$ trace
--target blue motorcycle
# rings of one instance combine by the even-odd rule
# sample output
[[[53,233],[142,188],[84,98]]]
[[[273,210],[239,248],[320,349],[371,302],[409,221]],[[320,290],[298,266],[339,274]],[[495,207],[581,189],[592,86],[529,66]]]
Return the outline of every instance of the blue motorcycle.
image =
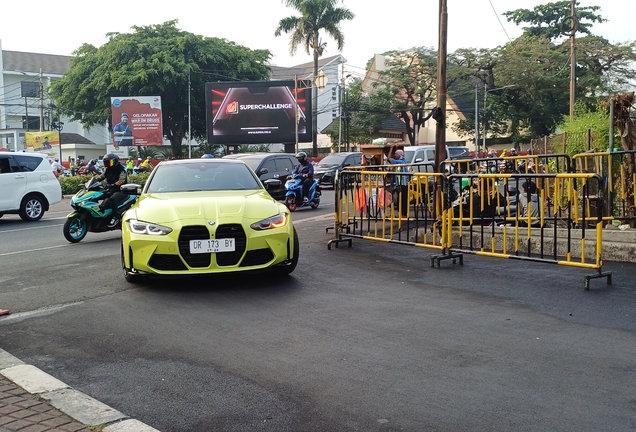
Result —
[[[286,193],[285,200],[285,204],[289,209],[292,212],[299,208],[308,206],[314,209],[318,208],[320,202],[321,190],[317,180],[315,178],[307,196],[308,196],[308,200],[303,202],[303,180],[300,174],[293,174],[285,184]]]
[[[118,229],[122,229],[120,220],[115,226],[107,226],[112,218],[112,210],[109,208],[101,210],[99,204],[103,200],[110,188],[93,178],[91,178],[84,184],[83,188],[72,197],[70,203],[74,210],[68,216],[63,228],[63,232],[66,239],[72,243],[76,243],[82,240],[88,232],[104,232]],[[137,196],[126,194],[126,200],[118,206],[118,211],[121,215],[132,206],[137,200]],[[139,188],[140,185],[130,184],[122,186],[122,189],[127,188]]]

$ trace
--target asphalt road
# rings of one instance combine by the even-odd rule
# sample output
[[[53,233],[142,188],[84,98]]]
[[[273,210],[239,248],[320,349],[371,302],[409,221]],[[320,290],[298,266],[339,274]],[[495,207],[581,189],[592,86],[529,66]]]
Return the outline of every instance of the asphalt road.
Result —
[[[13,314],[0,318],[0,348],[41,369],[73,387],[161,431],[507,431],[624,431],[636,428],[636,265],[607,262],[604,269],[613,271],[613,286],[594,279],[588,292],[583,289],[583,277],[589,270],[466,255],[463,266],[443,261],[441,269],[430,268],[429,250],[355,239],[352,247],[326,248],[334,232],[325,230],[332,222],[333,194],[326,190],[321,208],[298,211],[293,215],[301,240],[300,265],[288,278],[232,276],[180,280],[141,286],[126,284],[120,271],[119,232],[89,235],[80,244],[69,245],[61,234],[67,203],[57,204],[41,222],[27,224],[8,214],[0,220],[0,308],[10,308]]]

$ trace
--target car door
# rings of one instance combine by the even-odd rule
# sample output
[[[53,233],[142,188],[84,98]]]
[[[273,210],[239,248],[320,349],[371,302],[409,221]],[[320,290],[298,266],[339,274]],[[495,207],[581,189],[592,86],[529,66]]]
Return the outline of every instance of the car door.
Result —
[[[281,180],[283,186],[281,192],[285,191],[284,190],[284,185],[291,175],[294,169],[294,165],[291,158],[287,156],[279,156],[275,158],[276,170],[279,180]]]
[[[26,191],[27,180],[26,173],[22,171],[13,156],[9,154],[4,154],[0,153],[0,192],[0,212],[14,210],[18,210],[20,206],[20,202]]]

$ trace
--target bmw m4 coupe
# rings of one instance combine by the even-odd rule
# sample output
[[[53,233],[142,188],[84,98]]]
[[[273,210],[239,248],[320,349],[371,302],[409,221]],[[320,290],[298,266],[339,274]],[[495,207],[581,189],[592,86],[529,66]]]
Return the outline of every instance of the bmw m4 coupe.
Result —
[[[165,160],[157,166],[142,189],[137,185],[126,185],[121,189],[126,193],[140,195],[136,204],[124,214],[122,222],[122,245],[121,258],[124,275],[127,281],[134,283],[150,276],[179,276],[267,270],[283,275],[291,273],[297,265],[299,253],[298,239],[289,211],[284,204],[272,198],[266,189],[279,187],[276,179],[262,183],[252,170],[240,159],[215,159]]]

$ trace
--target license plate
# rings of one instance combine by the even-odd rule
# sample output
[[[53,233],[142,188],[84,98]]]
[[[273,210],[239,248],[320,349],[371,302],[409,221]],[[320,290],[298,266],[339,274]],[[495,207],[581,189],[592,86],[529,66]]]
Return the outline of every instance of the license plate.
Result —
[[[222,252],[235,251],[235,238],[224,238],[222,239],[212,239],[194,240],[190,240],[190,253],[194,254],[201,253],[211,253]]]

